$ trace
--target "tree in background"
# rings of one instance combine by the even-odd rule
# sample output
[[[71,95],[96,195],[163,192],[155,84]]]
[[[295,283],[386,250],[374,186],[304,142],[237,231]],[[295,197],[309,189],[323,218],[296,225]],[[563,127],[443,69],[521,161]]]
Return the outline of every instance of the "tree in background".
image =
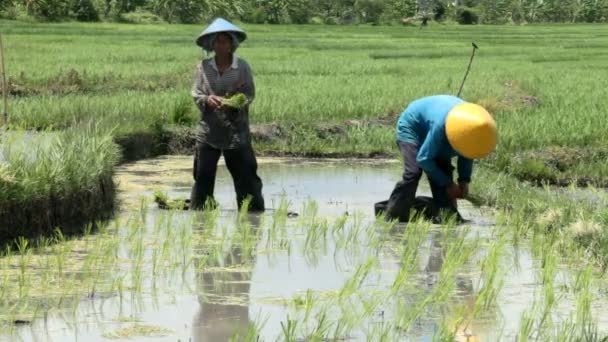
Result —
[[[0,0],[0,13],[10,17],[19,17],[13,13],[30,16],[42,20],[60,20],[68,18],[84,21],[106,20],[113,21],[120,21],[136,10],[154,17],[158,16],[170,23],[202,23],[218,16],[254,23],[286,24],[290,23],[303,24],[313,21],[329,24],[382,23],[403,23],[421,19],[439,21],[449,18],[463,24],[472,24],[480,22],[485,24],[563,22],[606,22],[608,18],[608,0]]]
[[[354,9],[357,16],[360,22],[365,23],[379,24],[381,16],[385,9],[385,5],[386,5],[384,0],[356,0],[354,5]]]
[[[239,15],[242,10],[239,1],[229,0],[220,1],[206,0],[152,0],[152,11],[168,22],[173,23],[197,23],[206,17],[221,16],[230,18]]]
[[[4,11],[14,6],[14,1],[12,0],[0,0],[0,11]]]
[[[482,23],[498,24],[502,24],[507,22],[511,14],[510,11],[510,5],[511,5],[509,0],[484,0],[480,5],[480,12],[482,19]]]
[[[577,0],[543,0],[540,8],[540,12],[541,20],[545,22],[574,22],[576,18],[576,14]]]
[[[70,4],[69,0],[23,0],[22,3],[23,6],[27,15],[36,18],[47,20],[57,20],[68,17],[70,10]]]
[[[581,7],[577,17],[578,21],[583,22],[594,23],[592,22],[606,21],[606,17],[608,13],[608,1],[604,0],[581,0],[580,7]]]
[[[287,8],[287,13],[289,17],[291,23],[296,24],[306,24],[310,23],[311,19],[315,14],[314,10],[312,7],[312,0],[301,0],[299,1],[293,1]]]
[[[266,21],[271,24],[278,24],[284,22],[284,19],[287,13],[287,8],[289,4],[289,0],[256,0],[258,6],[263,9],[266,17]]]
[[[96,8],[91,0],[74,0],[71,8],[72,12],[72,17],[79,21],[85,21],[89,22],[94,21],[99,21],[99,15]]]

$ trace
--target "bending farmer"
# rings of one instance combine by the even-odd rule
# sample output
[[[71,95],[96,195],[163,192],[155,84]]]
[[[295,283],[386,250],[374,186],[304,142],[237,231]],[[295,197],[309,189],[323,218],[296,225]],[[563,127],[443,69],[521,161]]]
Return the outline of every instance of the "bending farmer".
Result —
[[[226,165],[233,179],[239,210],[247,196],[251,197],[249,210],[264,211],[264,200],[262,194],[262,182],[257,173],[257,163],[251,143],[249,120],[249,104],[253,101],[255,94],[255,87],[250,66],[242,59],[237,57],[234,53],[240,43],[246,39],[246,35],[242,30],[223,19],[217,19],[197,37],[196,44],[208,52],[213,50],[214,56],[204,60],[197,65],[192,95],[202,115],[197,136],[197,144],[193,170],[195,182],[191,196],[191,208],[200,209],[209,201],[214,204],[213,195],[218,161],[223,152]],[[242,101],[233,101],[239,97]]]
[[[397,143],[403,158],[405,168],[402,180],[397,183],[388,201],[385,214],[387,219],[398,219],[402,222],[409,221],[410,210],[415,206],[417,188],[422,172],[427,174],[432,192],[434,208],[440,213],[447,216],[456,215],[458,220],[462,220],[457,210],[456,199],[467,197],[472,173],[473,159],[483,158],[495,149],[496,141],[496,124],[488,112],[482,107],[472,103],[468,103],[457,97],[446,95],[437,95],[419,99],[409,104],[398,120],[397,127]],[[457,157],[458,184],[454,184],[452,175],[454,168],[451,162],[452,157]]]

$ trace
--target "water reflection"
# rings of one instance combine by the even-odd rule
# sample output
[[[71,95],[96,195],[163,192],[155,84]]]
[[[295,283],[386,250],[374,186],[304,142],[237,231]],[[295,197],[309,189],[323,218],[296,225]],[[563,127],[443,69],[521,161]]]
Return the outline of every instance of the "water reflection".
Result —
[[[207,262],[206,266],[196,275],[198,298],[200,309],[193,319],[193,341],[227,341],[232,337],[246,335],[251,319],[249,315],[249,302],[250,290],[256,251],[258,231],[262,214],[251,213],[236,219],[235,229],[242,230],[231,234],[254,237],[253,240],[243,239],[234,239],[225,251],[221,251],[217,257],[212,256]],[[201,269],[197,262],[196,269]],[[197,246],[201,249],[205,246]]]
[[[457,239],[456,231],[448,235],[443,231],[431,231],[429,235],[430,245],[428,260],[424,268],[424,272],[427,277],[427,285],[430,291],[437,283],[439,274],[444,264],[448,247],[448,239]],[[455,291],[456,295],[453,300],[463,307],[465,314],[474,311],[477,298],[477,294],[474,288],[472,276],[460,272],[455,275]],[[466,324],[461,324],[449,327],[455,335],[456,341],[467,341],[472,342],[478,340],[477,335],[479,332],[473,322]]]

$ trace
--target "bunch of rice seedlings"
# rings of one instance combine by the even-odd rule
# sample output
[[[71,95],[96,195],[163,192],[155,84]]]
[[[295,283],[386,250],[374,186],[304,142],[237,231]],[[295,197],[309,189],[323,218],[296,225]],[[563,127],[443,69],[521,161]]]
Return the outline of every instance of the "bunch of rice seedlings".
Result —
[[[247,105],[248,101],[247,97],[242,93],[238,93],[226,98],[222,101],[222,105],[233,109],[240,109]]]

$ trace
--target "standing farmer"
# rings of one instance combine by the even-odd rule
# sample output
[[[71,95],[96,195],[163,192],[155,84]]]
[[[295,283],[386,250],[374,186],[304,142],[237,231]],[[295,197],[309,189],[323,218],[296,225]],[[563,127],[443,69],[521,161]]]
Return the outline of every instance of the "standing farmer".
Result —
[[[402,180],[397,183],[388,201],[385,214],[387,219],[398,219],[402,222],[409,221],[410,209],[416,206],[416,192],[420,178],[423,172],[427,174],[433,197],[433,205],[441,214],[456,215],[458,220],[462,220],[457,210],[456,199],[468,197],[473,164],[473,159],[483,158],[494,150],[496,143],[496,124],[488,112],[482,107],[472,103],[468,103],[457,97],[446,95],[438,95],[421,98],[410,103],[400,117],[397,124],[397,143],[404,161],[405,168]],[[454,169],[451,162],[452,157],[457,157],[458,184],[454,183],[452,174]]]
[[[208,202],[214,204],[213,196],[217,166],[220,156],[223,154],[228,169],[233,179],[239,210],[245,200],[249,195],[251,199],[249,210],[256,211],[264,211],[264,200],[262,194],[262,182],[257,173],[257,163],[251,143],[249,120],[249,104],[253,101],[255,94],[255,87],[251,70],[247,62],[235,55],[235,50],[246,38],[245,32],[227,21],[219,17],[196,38],[196,44],[208,52],[213,51],[214,55],[197,65],[192,95],[202,114],[197,140],[196,152],[194,162],[194,184],[191,196],[191,208],[200,209]],[[244,94],[247,102],[237,108],[227,106],[225,102],[228,97],[238,93]]]

